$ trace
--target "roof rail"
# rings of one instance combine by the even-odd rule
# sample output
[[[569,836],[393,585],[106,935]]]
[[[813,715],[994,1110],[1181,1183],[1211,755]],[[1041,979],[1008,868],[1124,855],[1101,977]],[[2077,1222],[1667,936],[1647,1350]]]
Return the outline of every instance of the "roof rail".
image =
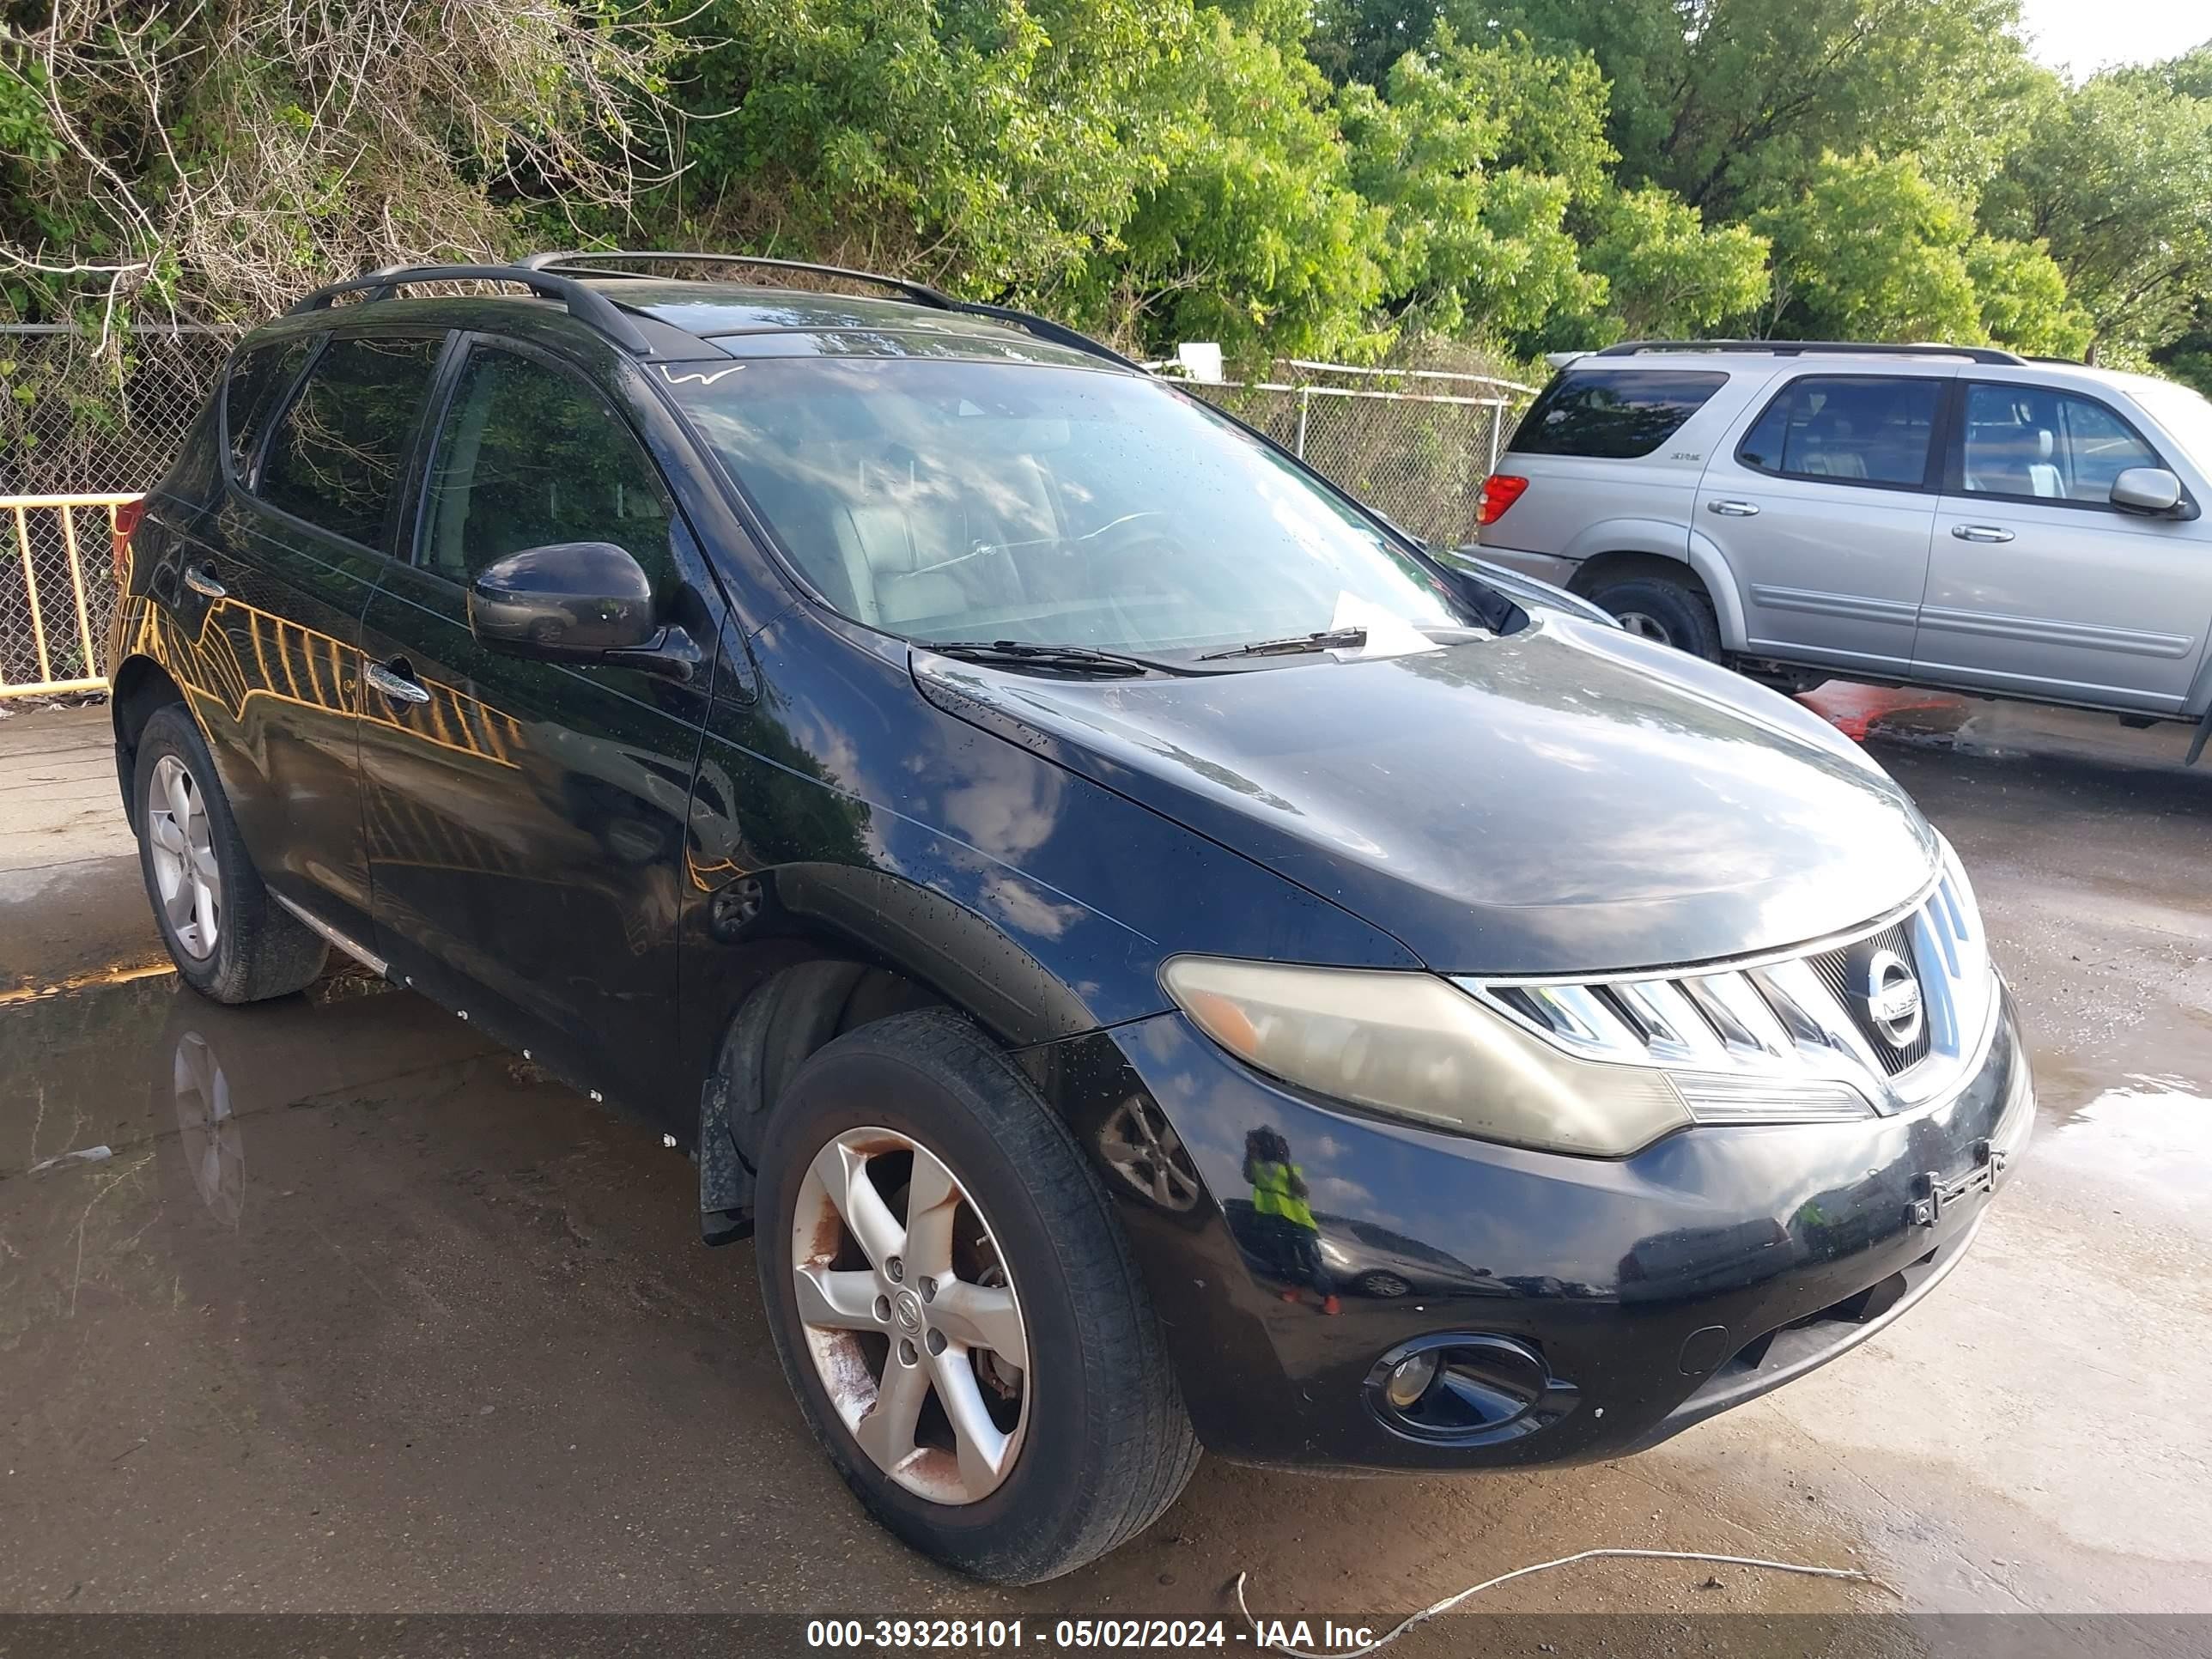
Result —
[[[608,270],[591,262],[734,264],[838,277],[885,287],[914,301],[939,308],[955,307],[957,302],[932,286],[901,278],[829,264],[766,257],[703,252],[610,250],[602,252],[580,251],[533,252],[520,262],[522,267],[535,271],[565,270],[610,276],[635,276],[635,271]]]
[[[1098,358],[1139,374],[1150,374],[1142,364],[1073,328],[1031,313],[986,302],[951,300],[951,310],[1015,324],[1046,340]]]
[[[880,286],[912,302],[943,311],[980,316],[1017,325],[1047,340],[1141,373],[1143,366],[1074,329],[1030,313],[985,302],[960,300],[930,285],[895,276],[817,263],[750,255],[688,251],[582,250],[532,253],[520,263],[532,272],[623,277],[640,273],[602,267],[591,262],[731,264],[837,277]]]
[[[563,303],[571,314],[636,356],[652,356],[652,344],[631,318],[602,294],[569,278],[516,265],[460,264],[386,267],[319,289],[293,304],[287,315],[328,309],[334,300],[347,294],[363,293],[368,301],[391,298],[398,287],[442,282],[479,281],[502,282],[526,287],[539,296]]]
[[[1927,343],[1880,343],[1820,341],[1727,339],[1704,341],[1656,340],[1625,342],[1606,347],[1591,355],[1605,358],[1668,352],[1761,353],[1777,356],[1838,355],[1913,356],[1958,356],[1978,363],[2021,365],[2027,360],[2002,348]]]

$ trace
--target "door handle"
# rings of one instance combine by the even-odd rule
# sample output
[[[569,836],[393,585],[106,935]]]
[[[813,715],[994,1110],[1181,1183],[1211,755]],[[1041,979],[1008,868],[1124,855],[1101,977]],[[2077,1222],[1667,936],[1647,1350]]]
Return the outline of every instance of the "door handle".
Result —
[[[227,597],[227,587],[216,578],[212,564],[198,568],[186,567],[182,573],[185,584],[193,592],[210,599],[221,599]]]
[[[1756,516],[1761,509],[1754,503],[1739,500],[1722,499],[1708,501],[1708,509],[1717,514],[1733,517],[1747,517]]]
[[[429,702],[431,695],[428,689],[394,667],[381,664],[370,664],[365,671],[365,678],[388,698],[398,702],[419,705]]]
[[[1971,542],[1993,544],[2009,543],[2014,539],[2014,533],[2002,527],[1984,525],[1955,524],[1950,532],[1957,538]]]

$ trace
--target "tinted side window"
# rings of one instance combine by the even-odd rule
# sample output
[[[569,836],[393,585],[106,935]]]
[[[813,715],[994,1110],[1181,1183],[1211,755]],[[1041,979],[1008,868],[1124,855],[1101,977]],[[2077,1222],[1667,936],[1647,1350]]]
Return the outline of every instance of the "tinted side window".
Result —
[[[388,502],[442,343],[437,339],[350,338],[333,341],[321,356],[273,432],[256,492],[271,505],[341,536],[373,547],[380,542]]]
[[[1967,493],[2107,503],[2112,482],[2128,468],[2163,466],[2156,453],[2112,411],[2091,399],[2039,387],[1975,383],[1966,388],[1962,441],[1962,489]]]
[[[1807,376],[1793,381],[1775,398],[1740,444],[1736,458],[1747,466],[1781,475],[1839,482],[1918,486],[1924,483],[1935,417],[1945,383],[1940,380],[1882,376]]]
[[[426,523],[426,561],[429,566],[464,583],[495,560],[526,548],[566,541],[608,541],[629,550],[663,593],[674,585],[671,506],[657,469],[624,423],[591,387],[568,374],[511,352],[480,348],[465,368],[440,436]]]
[[[1519,453],[1621,459],[1645,456],[1658,448],[1726,382],[1728,376],[1719,372],[1571,369],[1557,376],[1520,422],[1509,447]]]
[[[288,341],[270,342],[245,349],[232,362],[223,395],[225,425],[233,472],[241,482],[251,483],[251,459],[277,398],[288,389],[316,341],[316,337],[305,336]]]

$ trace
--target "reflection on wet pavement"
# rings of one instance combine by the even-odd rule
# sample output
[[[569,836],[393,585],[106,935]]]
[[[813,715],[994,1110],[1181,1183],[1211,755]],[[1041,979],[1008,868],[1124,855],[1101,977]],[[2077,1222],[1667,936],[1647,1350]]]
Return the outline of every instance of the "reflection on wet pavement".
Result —
[[[2212,1239],[2212,1101],[2182,1079],[2142,1075],[2130,1077],[2124,1085],[2107,1090],[2075,1109],[2057,1131],[2054,1151],[2079,1177],[2126,1185],[2136,1200],[2169,1212],[2177,1224]]]
[[[1255,1605],[1286,1613],[1409,1609],[1494,1571],[1598,1545],[1701,1548],[1874,1567],[1915,1608],[2212,1609],[2212,1440],[2200,1396],[2212,1366],[2212,909],[2201,874],[2212,778],[2069,754],[2016,758],[1883,744],[1875,750],[1962,849],[2034,1041],[2045,1123],[1970,1259],[1916,1314],[1827,1370],[1639,1457],[1592,1468],[1464,1480],[1314,1480],[1208,1462],[1181,1504],[1131,1547],[1036,1592],[984,1592],[923,1565],[864,1519],[805,1432],[762,1329],[750,1246],[700,1248],[689,1164],[410,995],[343,975],[306,996],[240,1011],[215,1007],[160,975],[0,1004],[0,1608],[635,1609],[1223,1613],[1226,1581],[1249,1568]],[[1833,1609],[1896,1605],[1868,1590],[1797,1581],[1606,1564],[1498,1591],[1498,1608]],[[1254,1245],[1322,1325],[1327,1295],[1385,1294],[1442,1271],[1382,1237],[1317,1258],[1280,1224]],[[1188,1190],[1152,1124],[1116,1125],[1113,1152],[1173,1205]],[[1241,1202],[1304,1203],[1264,1146]]]

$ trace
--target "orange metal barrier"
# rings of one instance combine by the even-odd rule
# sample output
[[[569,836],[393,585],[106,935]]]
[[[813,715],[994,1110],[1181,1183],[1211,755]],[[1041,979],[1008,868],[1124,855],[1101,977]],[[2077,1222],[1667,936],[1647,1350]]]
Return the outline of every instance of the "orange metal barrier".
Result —
[[[112,554],[87,570],[83,556],[88,534],[95,548],[112,549],[117,508],[140,497],[134,493],[0,495],[0,522],[11,530],[15,558],[0,561],[8,575],[0,580],[0,698],[106,689],[100,651],[114,601]],[[95,514],[87,525],[80,514]],[[106,535],[98,532],[104,517]]]

